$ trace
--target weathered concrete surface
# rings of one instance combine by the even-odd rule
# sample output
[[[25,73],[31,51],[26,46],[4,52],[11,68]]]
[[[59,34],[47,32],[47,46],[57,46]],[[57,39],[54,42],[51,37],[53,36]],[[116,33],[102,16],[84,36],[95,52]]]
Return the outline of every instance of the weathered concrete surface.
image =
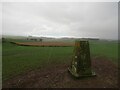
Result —
[[[74,52],[73,59],[71,63],[71,65],[68,69],[73,76],[78,77],[91,76],[95,76],[95,74],[96,73],[92,72],[91,65],[90,53],[89,42],[87,41],[76,41],[75,44]]]

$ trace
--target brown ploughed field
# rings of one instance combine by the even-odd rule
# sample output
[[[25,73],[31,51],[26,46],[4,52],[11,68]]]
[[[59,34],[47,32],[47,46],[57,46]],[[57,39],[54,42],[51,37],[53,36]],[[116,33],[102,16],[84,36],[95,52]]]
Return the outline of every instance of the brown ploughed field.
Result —
[[[70,46],[74,46],[74,43],[69,43],[55,42],[12,42],[12,43],[23,46],[44,46],[42,47],[47,46],[49,47],[50,46],[56,47],[54,46],[58,47],[62,47],[62,46],[64,47],[67,46],[65,47]]]

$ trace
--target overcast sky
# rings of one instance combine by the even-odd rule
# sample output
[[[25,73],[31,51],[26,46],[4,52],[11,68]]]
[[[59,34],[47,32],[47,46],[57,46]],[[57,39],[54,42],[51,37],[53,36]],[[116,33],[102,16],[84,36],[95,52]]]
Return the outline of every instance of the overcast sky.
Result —
[[[118,37],[118,3],[116,2],[95,2],[84,2],[86,3],[78,2],[36,2],[32,3],[26,2],[19,2],[13,3],[15,2],[7,3],[7,2],[2,4],[2,30],[3,28],[2,34],[5,35],[19,35],[26,36],[30,35],[37,36],[50,36],[59,37],[63,36],[80,37],[84,38],[87,37],[95,37],[105,39],[117,39]]]

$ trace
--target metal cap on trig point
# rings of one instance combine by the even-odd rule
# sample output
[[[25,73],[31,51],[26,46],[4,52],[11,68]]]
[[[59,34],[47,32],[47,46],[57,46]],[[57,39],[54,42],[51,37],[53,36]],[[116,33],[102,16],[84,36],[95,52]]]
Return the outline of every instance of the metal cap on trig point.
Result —
[[[96,76],[95,72],[92,71],[91,66],[90,52],[89,43],[88,41],[77,41],[79,40],[75,41],[75,45],[73,59],[71,63],[71,65],[68,69],[73,76],[78,77],[92,76]]]

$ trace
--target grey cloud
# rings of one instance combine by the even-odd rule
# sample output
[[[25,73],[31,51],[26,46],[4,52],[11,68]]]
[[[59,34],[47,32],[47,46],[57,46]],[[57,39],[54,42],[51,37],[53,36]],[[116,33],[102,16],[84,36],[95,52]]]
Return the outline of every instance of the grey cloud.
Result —
[[[3,34],[25,35],[30,35],[28,34],[34,35],[53,36],[57,37],[58,36],[66,36],[85,37],[96,37],[108,39],[117,39],[118,37],[118,24],[117,26],[118,15],[117,8],[118,10],[117,2],[101,3],[96,2],[98,3],[92,2],[93,3],[86,2],[88,3],[76,2],[45,2],[41,2],[37,3],[3,3]]]

